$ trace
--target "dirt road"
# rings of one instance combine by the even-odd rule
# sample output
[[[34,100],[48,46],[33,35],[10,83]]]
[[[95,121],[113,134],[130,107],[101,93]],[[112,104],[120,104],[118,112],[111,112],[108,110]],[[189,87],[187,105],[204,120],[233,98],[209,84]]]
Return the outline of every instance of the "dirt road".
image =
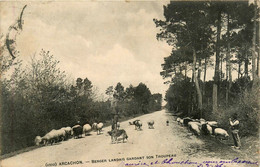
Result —
[[[100,167],[115,166],[153,166],[157,167],[166,166],[207,166],[205,161],[215,161],[219,163],[212,162],[207,164],[213,166],[220,165],[220,160],[232,160],[238,157],[246,158],[239,151],[233,150],[228,146],[215,140],[209,139],[202,139],[191,134],[185,127],[179,126],[172,116],[164,110],[138,117],[128,121],[122,122],[120,128],[125,129],[129,137],[126,143],[111,144],[111,139],[107,132],[107,131],[111,130],[111,127],[104,128],[102,134],[98,135],[92,131],[90,136],[84,136],[80,139],[72,139],[50,146],[44,146],[28,152],[17,155],[13,157],[2,160],[1,165],[3,167],[35,167],[58,166],[64,166],[87,167],[95,166]],[[142,131],[137,131],[133,125],[129,125],[129,121],[132,121],[139,118],[143,123]],[[238,164],[234,162],[221,166],[256,166],[258,165]],[[148,129],[147,120],[155,120],[154,129]],[[165,163],[164,159],[168,159],[172,158],[171,162]],[[167,118],[170,121],[169,126],[166,126],[166,122]],[[177,162],[174,164],[168,164],[173,162]],[[192,164],[193,162],[198,164]]]

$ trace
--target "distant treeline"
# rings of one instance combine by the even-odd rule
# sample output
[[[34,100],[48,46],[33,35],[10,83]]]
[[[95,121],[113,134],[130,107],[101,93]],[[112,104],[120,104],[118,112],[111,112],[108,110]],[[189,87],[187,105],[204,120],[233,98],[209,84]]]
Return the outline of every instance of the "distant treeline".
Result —
[[[108,100],[103,101],[97,100],[97,95],[91,81],[87,78],[77,78],[73,84],[69,83],[68,79],[64,71],[58,68],[59,62],[47,51],[42,50],[38,58],[33,58],[28,66],[23,67],[22,62],[16,58],[11,65],[3,66],[8,63],[8,55],[2,60],[2,64],[3,71],[9,71],[11,67],[14,69],[10,77],[1,76],[1,114],[2,119],[1,126],[1,154],[5,154],[17,150],[33,145],[34,139],[37,135],[42,136],[53,129],[57,129],[68,126],[74,126],[79,120],[82,125],[86,123],[91,124],[95,122],[101,122],[109,124],[114,115],[118,113],[120,118],[127,118],[136,115],[144,114],[161,109],[162,98],[162,94],[152,94],[147,86],[142,83],[135,87],[131,85],[126,89],[119,83],[114,87],[110,86],[105,93],[109,96]]]
[[[169,4],[164,6],[164,19],[160,20],[154,18],[154,24],[158,27],[160,32],[156,36],[158,40],[166,41],[172,47],[172,51],[170,55],[164,58],[161,75],[169,81],[164,82],[170,85],[166,94],[167,108],[182,117],[188,116],[192,117],[218,121],[227,130],[229,119],[233,113],[237,113],[240,121],[241,129],[240,133],[243,135],[259,134],[259,98],[260,50],[259,39],[260,21],[259,16],[260,10],[258,0],[251,4],[247,1],[200,1],[202,2],[171,1]],[[209,71],[214,71],[214,76],[210,82],[206,80]]]

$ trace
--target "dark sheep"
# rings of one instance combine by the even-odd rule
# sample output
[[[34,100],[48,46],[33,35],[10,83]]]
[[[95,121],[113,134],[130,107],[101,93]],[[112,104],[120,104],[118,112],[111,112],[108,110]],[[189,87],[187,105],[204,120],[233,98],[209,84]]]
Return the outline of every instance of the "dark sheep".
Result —
[[[190,119],[192,118],[187,117],[183,119],[183,122],[184,126],[188,126],[188,123],[194,120]]]
[[[82,137],[83,130],[82,126],[78,125],[80,126],[77,126],[72,128],[73,132],[73,134],[74,138],[78,138]]]
[[[136,120],[132,123],[135,125],[135,130],[141,130],[142,126],[142,122],[140,120]]]
[[[153,127],[154,123],[154,121],[152,120],[147,122],[148,124],[148,128],[150,129],[154,129],[154,125]]]

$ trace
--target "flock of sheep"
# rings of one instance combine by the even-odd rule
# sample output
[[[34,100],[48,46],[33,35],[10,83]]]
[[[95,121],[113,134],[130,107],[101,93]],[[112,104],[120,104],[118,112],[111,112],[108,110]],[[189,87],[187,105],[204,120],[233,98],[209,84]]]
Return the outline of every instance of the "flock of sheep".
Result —
[[[132,122],[129,122],[129,125],[135,125],[135,130],[142,130],[142,122],[140,120],[136,120]],[[154,125],[153,127],[154,123],[154,120],[151,120],[147,122],[149,130],[150,129],[154,129]]]
[[[73,137],[76,139],[77,138],[81,138],[83,133],[85,136],[89,135],[91,131],[96,131],[98,136],[100,134],[104,125],[103,125],[102,121],[101,123],[93,123],[92,126],[90,124],[86,124],[83,126],[79,125],[79,124],[72,127],[64,127],[58,130],[54,129],[49,132],[42,137],[38,136],[36,136],[35,141],[35,145],[39,146],[41,144],[46,145],[50,144],[51,145],[62,141],[67,140]],[[122,136],[123,142],[128,138],[126,131],[123,129],[118,129],[120,128],[120,124],[118,121],[116,124],[112,125],[112,130],[107,132],[111,137],[112,143],[118,143],[118,138]],[[142,123],[140,120],[136,120],[132,122],[129,122],[130,125],[135,125],[135,129],[138,130],[142,130]],[[148,123],[148,127],[149,129],[153,129],[154,121],[152,121],[154,120],[146,122]]]
[[[202,135],[200,134],[215,136],[215,137],[220,139],[223,140],[225,139],[226,140],[228,139],[229,135],[226,130],[222,129],[223,128],[218,127],[218,122],[214,121],[205,121],[207,120],[200,118],[202,119],[192,119],[188,117],[182,119],[178,117],[177,120],[178,124],[183,126],[187,126],[190,131],[196,135]]]
[[[74,137],[74,138],[78,138],[82,137],[82,134],[85,134],[85,136],[89,135],[89,134],[92,130],[97,132],[97,135],[101,134],[102,129],[104,125],[101,121],[100,123],[93,123],[92,126],[88,124],[86,124],[82,127],[81,125],[76,125],[72,127],[64,127],[60,129],[56,130],[54,129],[52,130],[42,137],[36,135],[35,142],[37,146],[41,144],[46,145],[60,142],[68,139]],[[182,119],[178,117],[177,120],[178,124],[183,126],[187,126],[189,130],[190,131],[196,135],[202,135],[200,134],[209,135],[213,135],[218,138],[221,139],[228,139],[229,135],[228,135],[227,131],[219,127],[218,126],[218,122],[214,121],[207,121],[204,119],[192,119],[188,117]],[[111,142],[114,143],[118,143],[118,138],[122,136],[123,142],[128,138],[126,131],[123,129],[118,129],[120,128],[120,124],[118,121],[116,124],[112,125],[112,130],[107,132],[111,137]],[[129,125],[135,125],[135,130],[142,130],[142,122],[139,120],[134,120],[133,122],[129,122]],[[150,129],[154,129],[154,122],[155,121],[151,120],[147,122],[149,130]],[[166,120],[166,125],[168,126],[169,121],[168,123]]]
[[[82,134],[86,134],[84,135],[86,136],[93,130],[97,132],[97,134],[100,134],[102,130],[103,126],[103,123],[101,122],[99,123],[93,123],[92,127],[88,124],[86,124],[82,127],[81,125],[76,125],[72,127],[64,127],[58,130],[53,129],[42,137],[38,136],[37,135],[35,139],[35,143],[38,147],[42,142],[45,145],[56,143],[66,140],[73,137],[75,138],[79,138],[82,137]]]

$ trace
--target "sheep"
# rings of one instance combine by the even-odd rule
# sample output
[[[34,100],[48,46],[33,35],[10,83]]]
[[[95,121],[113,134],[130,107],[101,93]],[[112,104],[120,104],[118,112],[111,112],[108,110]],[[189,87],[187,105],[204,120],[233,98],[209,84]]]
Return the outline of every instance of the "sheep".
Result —
[[[96,128],[97,126],[97,134],[100,134],[102,130],[103,126],[103,125],[102,121],[101,123],[97,124]]]
[[[218,126],[218,122],[214,121],[207,121],[206,123],[211,126]]]
[[[204,130],[206,129],[206,125],[207,123],[205,119],[201,118],[199,121],[201,125],[205,125],[205,129]]]
[[[57,135],[58,135],[57,139],[59,140],[57,141],[61,141],[65,140],[66,136],[66,131],[64,129],[60,129],[56,131]]]
[[[121,130],[114,129],[116,130],[108,131],[108,133],[111,137],[111,141],[112,145],[114,142],[118,143],[118,137],[122,136],[123,142],[124,144],[124,140],[127,139],[128,139],[128,137],[126,131],[123,129],[119,129]]]
[[[80,125],[74,125],[72,128],[72,130],[75,128],[80,127]]]
[[[81,126],[79,125],[74,125],[72,128],[71,135],[74,136],[74,131],[72,130]]]
[[[36,136],[34,141],[36,146],[39,146],[42,141],[42,138],[40,136]]]
[[[186,126],[188,126],[188,123],[194,120],[190,119],[192,118],[187,117],[183,119],[183,124]]]
[[[95,131],[97,131],[97,123],[93,123],[92,125],[92,129]]]
[[[65,136],[66,141],[68,138],[72,136],[72,128],[70,127],[64,127],[60,129],[66,130],[65,131],[66,135]]]
[[[54,129],[49,132],[42,137],[38,136],[36,136],[35,140],[35,144],[38,146],[42,141],[44,145],[46,145],[56,143],[60,141],[63,141],[66,137],[66,131],[65,129],[67,128],[62,128],[58,130],[56,130]]]
[[[206,124],[206,120],[202,118],[198,121],[202,124]]]
[[[200,123],[200,120],[198,119],[192,119],[193,122],[197,122]]]
[[[179,125],[180,123],[181,117],[180,119],[178,116],[177,120],[176,120]]]
[[[213,133],[213,129],[210,125],[206,124],[206,123],[205,121],[202,125],[202,129],[201,127],[202,132],[206,135],[210,134],[211,136]]]
[[[92,130],[91,126],[89,124],[85,124],[83,127],[83,132],[85,135],[86,137],[91,130]]]
[[[73,131],[74,138],[78,138],[82,137],[82,134],[83,130],[82,126],[78,125],[76,125],[72,127],[72,131]]]
[[[56,142],[58,141],[59,135],[57,132],[58,131],[54,129],[52,130],[46,134],[46,135],[42,137],[42,141],[44,142],[44,145],[48,145],[50,142],[51,145]]]
[[[184,125],[184,120],[182,119],[180,119],[180,125]]]
[[[229,136],[226,130],[225,130],[221,128],[216,128],[214,132],[214,133],[217,139],[218,138],[222,140],[224,139],[227,140]]]
[[[147,122],[148,124],[148,128],[150,129],[154,129],[153,124],[154,126],[154,120],[149,121]]]
[[[135,126],[135,130],[139,130],[137,129],[141,130],[142,124],[143,123],[139,120],[135,120],[133,123]]]
[[[134,122],[133,120],[133,125],[135,125],[135,131],[137,129],[137,125],[136,125],[138,121],[141,121],[139,120],[135,120]]]
[[[196,135],[200,135],[201,131],[201,124],[197,122],[189,122],[188,125],[189,130],[195,134]]]
[[[56,130],[55,129],[51,131],[50,130],[49,134],[51,138],[52,142],[53,143],[57,143],[59,141],[59,137],[60,133]]]

